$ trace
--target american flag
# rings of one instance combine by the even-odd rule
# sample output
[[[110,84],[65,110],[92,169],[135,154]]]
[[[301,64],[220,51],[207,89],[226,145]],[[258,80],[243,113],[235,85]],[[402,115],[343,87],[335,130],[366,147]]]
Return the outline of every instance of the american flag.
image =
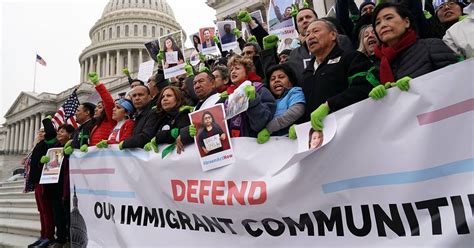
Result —
[[[65,123],[66,123],[73,125],[76,129],[78,125],[75,119],[75,114],[80,104],[76,92],[77,88],[72,93],[66,100],[64,104],[60,107],[54,116],[52,121],[56,128]]]
[[[37,62],[42,65],[45,66],[47,65],[45,60],[40,56],[37,54],[36,55],[36,62]]]

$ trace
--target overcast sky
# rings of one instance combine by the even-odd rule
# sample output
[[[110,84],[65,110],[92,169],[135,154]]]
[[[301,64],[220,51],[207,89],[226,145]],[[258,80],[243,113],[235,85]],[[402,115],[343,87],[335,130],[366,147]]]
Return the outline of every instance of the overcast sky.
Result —
[[[0,18],[1,22],[0,43],[0,124],[5,122],[4,116],[21,91],[33,91],[35,57],[36,51],[47,63],[47,67],[37,64],[36,81],[36,92],[45,92],[58,93],[79,83],[80,79],[80,67],[78,58],[83,49],[91,43],[89,36],[89,30],[101,16],[104,8],[110,0],[0,0]],[[187,34],[195,33],[201,27],[214,25],[215,11],[206,5],[204,0],[167,0],[174,11],[175,17]],[[192,47],[188,40],[187,46]]]

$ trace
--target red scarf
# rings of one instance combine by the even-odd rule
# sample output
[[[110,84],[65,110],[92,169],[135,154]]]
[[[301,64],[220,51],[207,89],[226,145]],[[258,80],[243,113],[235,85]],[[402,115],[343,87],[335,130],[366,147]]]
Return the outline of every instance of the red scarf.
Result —
[[[417,38],[415,31],[412,29],[408,29],[402,36],[399,41],[392,46],[389,46],[385,44],[381,44],[377,46],[374,50],[375,56],[381,59],[380,68],[380,81],[383,85],[389,82],[395,82],[394,76],[390,66],[391,61],[400,53],[406,49],[411,46],[416,42]]]
[[[254,72],[250,72],[245,80],[244,80],[238,85],[233,84],[228,87],[227,88],[226,90],[229,95],[232,94],[239,85],[247,80],[251,81],[252,82],[261,82],[262,79]]]

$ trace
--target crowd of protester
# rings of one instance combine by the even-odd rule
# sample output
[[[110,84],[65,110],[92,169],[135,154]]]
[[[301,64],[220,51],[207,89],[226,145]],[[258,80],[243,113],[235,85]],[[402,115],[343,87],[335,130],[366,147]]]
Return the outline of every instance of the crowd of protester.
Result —
[[[225,106],[229,96],[244,82],[250,82],[244,89],[249,101],[247,110],[229,119],[228,124],[231,138],[244,137],[254,137],[259,144],[267,142],[271,136],[287,136],[291,139],[296,139],[294,125],[310,121],[313,129],[320,132],[324,127],[323,120],[328,114],[370,97],[375,100],[381,100],[391,87],[404,91],[409,90],[410,80],[446,66],[474,56],[474,5],[465,1],[438,1],[434,5],[431,0],[421,1],[381,1],[377,4],[367,0],[357,7],[353,0],[337,0],[336,5],[336,18],[321,18],[307,5],[299,9],[295,6],[285,11],[285,17],[293,18],[299,39],[299,47],[277,52],[279,37],[268,33],[264,25],[244,11],[239,12],[237,20],[250,26],[251,36],[245,41],[237,28],[231,31],[237,38],[241,53],[221,51],[222,56],[216,59],[207,59],[200,54],[201,64],[195,67],[187,64],[185,74],[166,80],[161,67],[147,82],[131,78],[127,68],[123,72],[129,77],[130,90],[125,98],[114,100],[96,73],[89,73],[89,80],[102,98],[98,104],[82,102],[76,112],[77,130],[67,124],[54,128],[50,116],[43,120],[44,129],[40,130],[39,139],[30,156],[30,169],[28,182],[34,189],[41,220],[41,238],[30,246],[41,247],[52,246],[60,247],[68,241],[69,211],[69,188],[68,157],[74,152],[87,152],[89,147],[107,148],[111,144],[118,144],[119,149],[142,148],[150,152],[157,152],[166,144],[172,144],[178,154],[185,152],[186,146],[193,143],[198,130],[190,122],[188,113],[221,103]],[[62,165],[59,182],[55,184],[39,185],[42,165],[50,161],[45,152],[52,147],[63,147],[65,158]],[[215,37],[213,41],[221,48],[219,39]]]

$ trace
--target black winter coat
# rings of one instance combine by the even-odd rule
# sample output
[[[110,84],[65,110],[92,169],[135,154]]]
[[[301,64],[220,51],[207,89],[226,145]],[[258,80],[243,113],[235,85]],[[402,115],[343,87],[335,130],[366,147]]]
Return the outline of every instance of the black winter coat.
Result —
[[[155,136],[157,144],[171,144],[175,142],[175,138],[173,138],[171,134],[171,130],[175,128],[181,129],[190,125],[190,120],[188,115],[190,110],[184,110],[180,112],[176,111],[158,113],[158,122],[156,136]]]
[[[373,65],[365,55],[359,52],[355,51],[344,52],[336,45],[327,57],[318,67],[316,71],[314,69],[315,56],[310,62],[303,75],[303,81],[302,86],[306,101],[306,106],[305,113],[302,120],[304,122],[309,121],[311,112],[327,101],[332,112],[336,111],[366,98],[371,90],[373,86],[367,81],[365,77],[355,77],[350,85],[348,78],[360,72],[367,72]]]
[[[155,135],[157,130],[157,115],[156,111],[152,107],[152,102],[150,102],[145,108],[142,112],[138,113],[134,116],[135,125],[132,136],[127,138],[123,142],[123,148],[143,148],[145,144],[149,142]]]

